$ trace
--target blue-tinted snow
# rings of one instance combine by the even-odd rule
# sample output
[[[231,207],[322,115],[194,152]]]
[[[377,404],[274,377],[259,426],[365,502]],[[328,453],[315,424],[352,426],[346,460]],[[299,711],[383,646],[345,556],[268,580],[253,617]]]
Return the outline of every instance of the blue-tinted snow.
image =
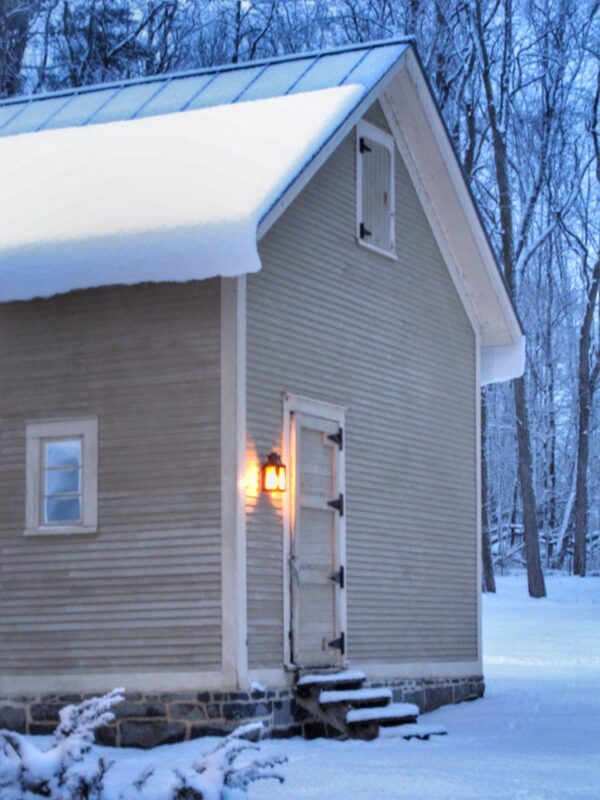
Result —
[[[264,98],[334,87],[344,84],[359,84],[368,92],[403,53],[407,44],[396,41],[317,55],[313,54],[282,58],[260,63],[203,70],[197,72],[138,80],[120,85],[101,86],[53,95],[40,95],[21,103],[0,103],[0,136],[39,130],[61,128],[146,117]]]
[[[484,671],[486,682],[486,696],[479,701],[446,706],[422,717],[421,730],[445,728],[449,735],[424,742],[398,738],[412,728],[385,728],[376,741],[314,739],[267,740],[261,744],[262,758],[285,757],[289,760],[278,769],[286,779],[283,787],[271,780],[250,785],[247,800],[401,800],[597,800],[600,753],[600,578],[547,575],[548,599],[528,598],[526,576],[497,577],[497,594],[483,596]],[[93,747],[92,754],[116,762],[106,775],[106,800],[117,800],[145,768],[154,767],[145,789],[152,796],[162,795],[173,782],[175,769],[183,771],[222,740],[207,737],[148,750]],[[45,737],[30,737],[37,745],[51,744]]]

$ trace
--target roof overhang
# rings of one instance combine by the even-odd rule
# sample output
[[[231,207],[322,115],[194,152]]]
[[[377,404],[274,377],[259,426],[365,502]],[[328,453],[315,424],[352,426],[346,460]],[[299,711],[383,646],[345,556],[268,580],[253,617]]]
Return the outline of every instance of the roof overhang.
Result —
[[[524,336],[466,179],[415,51],[409,46],[372,86],[352,85],[147,118],[9,136],[0,141],[0,303],[101,285],[167,280],[179,281],[245,274],[261,268],[256,245],[375,100],[379,98],[438,245],[479,341],[481,384],[519,377],[524,369]]]
[[[0,303],[44,297],[74,290],[114,284],[134,284],[149,281],[183,281],[256,272],[261,266],[257,248],[257,227],[261,217],[343,122],[364,93],[363,87],[352,85],[135,120],[21,134],[0,139]]]

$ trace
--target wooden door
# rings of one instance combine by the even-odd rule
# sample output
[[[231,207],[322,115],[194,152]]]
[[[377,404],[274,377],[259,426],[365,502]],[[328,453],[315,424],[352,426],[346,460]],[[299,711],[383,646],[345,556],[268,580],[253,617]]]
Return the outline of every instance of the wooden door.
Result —
[[[290,565],[292,604],[292,659],[296,665],[304,667],[337,666],[345,660],[345,566],[342,562],[344,543],[343,446],[343,430],[338,421],[294,412],[291,416],[291,446],[294,462],[293,511],[290,529],[292,539]]]

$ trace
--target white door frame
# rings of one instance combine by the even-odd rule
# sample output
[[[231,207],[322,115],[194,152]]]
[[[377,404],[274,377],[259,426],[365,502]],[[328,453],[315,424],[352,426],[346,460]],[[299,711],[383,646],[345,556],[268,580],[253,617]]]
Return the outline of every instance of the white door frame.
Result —
[[[290,637],[291,629],[291,571],[290,567],[291,545],[291,535],[295,505],[295,443],[292,439],[291,415],[297,413],[317,417],[338,423],[341,429],[345,428],[345,407],[314,399],[286,393],[284,397],[283,432],[283,458],[288,470],[288,490],[285,494],[283,509],[283,638],[284,668],[290,670],[296,670],[297,666],[292,661]],[[346,591],[347,587],[347,569],[345,569],[345,581],[346,589],[340,593],[340,630],[345,631],[345,653],[343,657],[343,665],[348,661],[348,644]],[[340,563],[346,567],[346,513],[339,518],[339,553]],[[345,458],[340,458],[339,463],[338,483],[345,500],[344,505],[346,511],[347,503],[345,481]]]

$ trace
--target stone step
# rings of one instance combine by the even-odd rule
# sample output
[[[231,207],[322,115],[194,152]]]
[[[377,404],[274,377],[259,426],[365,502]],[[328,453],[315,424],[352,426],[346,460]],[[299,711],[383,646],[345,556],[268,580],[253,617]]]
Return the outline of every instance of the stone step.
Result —
[[[379,734],[381,738],[393,738],[398,737],[406,739],[416,738],[422,740],[427,740],[432,736],[447,735],[447,730],[443,725],[437,724],[425,724],[417,722],[399,725],[390,725],[381,729]]]
[[[367,708],[358,708],[349,710],[346,715],[346,721],[348,725],[355,726],[370,723],[376,723],[381,726],[396,725],[407,723],[415,723],[419,713],[419,709],[416,705],[408,703],[391,703],[383,707]]]
[[[321,691],[319,697],[319,702],[321,706],[326,706],[338,704],[347,704],[354,708],[373,707],[380,707],[388,705],[392,699],[392,691],[386,688],[362,688],[360,689],[338,690],[329,690]]]

